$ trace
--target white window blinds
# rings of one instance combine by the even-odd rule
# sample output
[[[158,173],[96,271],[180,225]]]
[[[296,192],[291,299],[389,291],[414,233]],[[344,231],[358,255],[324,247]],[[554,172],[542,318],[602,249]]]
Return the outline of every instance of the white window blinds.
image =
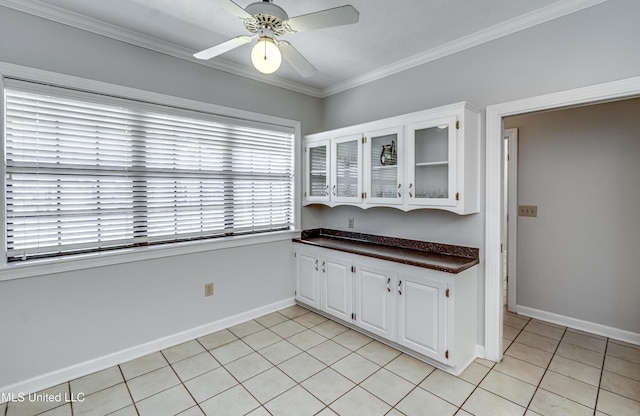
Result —
[[[291,128],[263,124],[191,111],[14,80],[6,80],[5,99],[5,154],[6,246],[8,261],[197,239],[291,229],[294,215],[294,176],[293,132]]]

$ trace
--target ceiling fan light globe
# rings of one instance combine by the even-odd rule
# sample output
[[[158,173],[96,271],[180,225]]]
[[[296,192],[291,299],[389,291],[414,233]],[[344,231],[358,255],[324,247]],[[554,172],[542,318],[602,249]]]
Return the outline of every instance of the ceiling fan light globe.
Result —
[[[252,49],[251,55],[251,59],[254,66],[259,72],[266,74],[271,74],[278,70],[282,61],[282,55],[274,40],[266,36],[263,36]]]

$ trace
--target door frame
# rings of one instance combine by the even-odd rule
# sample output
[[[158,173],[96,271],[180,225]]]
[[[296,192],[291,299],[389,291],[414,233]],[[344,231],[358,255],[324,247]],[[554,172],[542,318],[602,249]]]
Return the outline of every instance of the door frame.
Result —
[[[507,227],[503,232],[503,236],[506,236],[507,270],[507,310],[515,312],[517,301],[517,246],[518,200],[517,196],[518,186],[518,128],[504,129],[504,136],[508,143],[508,154],[504,156],[507,160],[506,185],[505,193],[503,197],[507,204],[506,218],[502,225]]]
[[[502,283],[503,263],[501,250],[503,211],[502,213],[503,193],[503,175],[502,150],[504,141],[503,128],[503,117],[539,111],[590,104],[640,96],[640,76],[627,79],[600,84],[493,105],[486,107],[486,129],[485,164],[486,170],[485,193],[485,257],[484,262],[485,286],[485,358],[494,361],[500,361],[503,355],[502,346],[502,305],[503,297]]]

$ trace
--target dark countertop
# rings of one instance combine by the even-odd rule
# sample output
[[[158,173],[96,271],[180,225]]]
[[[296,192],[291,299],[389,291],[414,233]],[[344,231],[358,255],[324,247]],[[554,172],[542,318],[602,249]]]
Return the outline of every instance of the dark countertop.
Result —
[[[296,242],[385,260],[457,274],[479,263],[479,250],[475,248],[443,244],[358,233],[323,229],[303,230],[301,238],[292,240]]]

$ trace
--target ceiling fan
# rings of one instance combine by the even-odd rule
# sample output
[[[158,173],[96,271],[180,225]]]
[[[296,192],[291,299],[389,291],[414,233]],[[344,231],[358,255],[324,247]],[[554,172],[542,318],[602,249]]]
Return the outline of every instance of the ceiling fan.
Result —
[[[251,58],[254,65],[261,73],[270,74],[276,71],[279,67],[283,58],[298,72],[305,77],[312,76],[317,70],[304,56],[287,41],[276,38],[285,34],[356,23],[359,19],[359,13],[352,5],[347,5],[289,18],[285,10],[268,0],[259,1],[250,4],[244,9],[231,0],[213,0],[221,7],[243,20],[246,28],[253,35],[241,35],[194,54],[194,58],[207,60],[248,43],[258,36],[259,40],[252,50]]]

